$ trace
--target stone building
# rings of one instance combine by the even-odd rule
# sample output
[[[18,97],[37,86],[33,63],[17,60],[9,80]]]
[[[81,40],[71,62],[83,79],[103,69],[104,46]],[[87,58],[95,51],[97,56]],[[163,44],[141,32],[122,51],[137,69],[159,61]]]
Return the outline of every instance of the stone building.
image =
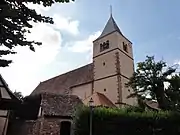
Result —
[[[58,134],[68,135],[72,134],[73,123],[72,122],[73,116],[76,108],[84,103],[76,96],[74,95],[64,95],[48,93],[41,93],[33,96],[31,95],[24,98],[23,101],[14,95],[10,89],[9,89],[7,84],[0,74],[0,135],[60,135]]]
[[[132,42],[127,38],[123,34],[117,25],[111,13],[110,17],[101,34],[93,43],[93,63],[84,66],[69,72],[63,74],[42,82],[35,88],[31,95],[35,95],[44,92],[58,94],[73,95],[77,95],[82,101],[86,101],[86,99],[92,96],[95,98],[97,95],[98,97],[95,99],[103,97],[102,96],[111,101],[114,105],[119,106],[123,104],[134,105],[137,101],[133,98],[126,98],[131,93],[130,89],[125,87],[125,83],[127,83],[129,79],[132,75],[134,71],[134,62],[133,55]],[[100,94],[95,94],[96,96],[94,96],[94,93],[98,93]],[[83,102],[86,103],[88,102]],[[102,103],[97,103],[100,104]]]
[[[76,96],[72,95],[61,95],[45,93],[42,93],[35,96],[28,96],[24,101],[13,119],[11,119],[9,123],[7,135],[61,135],[59,134],[68,135],[72,134],[73,123],[72,122],[73,117],[75,109],[80,105],[82,105],[82,101]]]

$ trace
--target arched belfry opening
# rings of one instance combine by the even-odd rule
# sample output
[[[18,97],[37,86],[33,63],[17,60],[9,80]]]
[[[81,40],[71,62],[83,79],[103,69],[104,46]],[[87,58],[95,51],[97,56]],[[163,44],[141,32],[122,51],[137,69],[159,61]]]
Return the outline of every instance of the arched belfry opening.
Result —
[[[71,133],[71,122],[69,121],[62,121],[60,124],[60,135],[70,135]]]

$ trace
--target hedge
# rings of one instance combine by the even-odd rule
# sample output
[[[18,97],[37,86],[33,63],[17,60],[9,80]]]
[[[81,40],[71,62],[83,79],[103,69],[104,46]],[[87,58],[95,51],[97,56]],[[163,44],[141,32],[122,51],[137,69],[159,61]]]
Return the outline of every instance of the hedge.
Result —
[[[93,129],[92,131],[92,135],[167,135],[172,134],[170,135],[175,135],[180,133],[180,115],[177,113],[158,111],[160,112],[146,111],[137,110],[126,108],[122,109],[114,108],[107,108],[99,107],[93,109],[93,121],[92,125]],[[74,120],[75,124],[75,129],[74,134],[77,135],[89,135],[89,123],[90,109],[87,107],[82,107],[76,112]]]

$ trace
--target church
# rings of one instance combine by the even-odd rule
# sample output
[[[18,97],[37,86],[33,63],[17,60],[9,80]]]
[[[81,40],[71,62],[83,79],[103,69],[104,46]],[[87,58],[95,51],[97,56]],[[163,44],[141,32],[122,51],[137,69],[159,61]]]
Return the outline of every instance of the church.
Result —
[[[134,98],[126,98],[132,91],[131,89],[125,87],[125,83],[127,83],[129,79],[132,75],[134,71],[134,64],[132,43],[129,39],[125,37],[119,28],[111,14],[101,34],[97,39],[93,41],[93,62],[89,64],[74,70],[57,76],[48,80],[41,82],[34,90],[30,95],[35,95],[43,93],[47,93],[67,95],[76,95],[82,100],[84,104],[88,104],[88,101],[92,98],[95,105],[115,106],[130,105],[134,105],[136,102]]]
[[[73,132],[73,118],[76,107],[83,104],[88,105],[90,100],[93,101],[95,106],[115,107],[132,106],[137,104],[135,98],[126,98],[133,91],[130,89],[125,87],[125,83],[128,82],[134,71],[134,65],[132,45],[131,41],[125,37],[119,28],[111,14],[101,34],[93,43],[93,62],[89,64],[69,72],[63,74],[42,82],[35,88],[31,94],[22,100],[18,98],[12,93],[4,79],[0,76],[0,134],[5,135],[22,135],[58,135],[56,134],[71,135]]]

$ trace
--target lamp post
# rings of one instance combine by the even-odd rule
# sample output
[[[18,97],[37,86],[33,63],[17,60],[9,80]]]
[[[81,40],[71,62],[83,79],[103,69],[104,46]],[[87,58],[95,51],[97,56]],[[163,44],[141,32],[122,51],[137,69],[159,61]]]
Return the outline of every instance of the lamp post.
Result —
[[[88,135],[92,135],[92,118],[93,108],[93,104],[94,102],[92,98],[91,98],[89,102],[90,112],[90,134]]]

